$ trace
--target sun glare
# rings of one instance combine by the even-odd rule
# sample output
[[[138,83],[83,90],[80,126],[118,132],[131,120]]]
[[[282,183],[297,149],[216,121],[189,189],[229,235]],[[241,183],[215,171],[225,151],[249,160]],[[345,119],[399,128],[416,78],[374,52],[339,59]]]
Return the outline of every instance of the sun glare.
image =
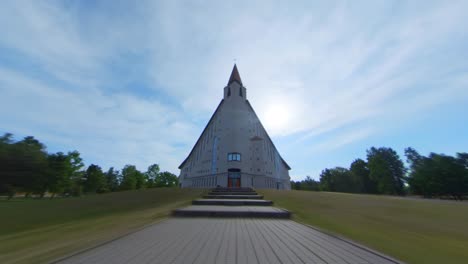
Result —
[[[291,116],[288,106],[283,103],[270,103],[264,112],[264,116],[263,120],[265,126],[269,133],[273,134],[279,134],[287,129],[288,121]]]

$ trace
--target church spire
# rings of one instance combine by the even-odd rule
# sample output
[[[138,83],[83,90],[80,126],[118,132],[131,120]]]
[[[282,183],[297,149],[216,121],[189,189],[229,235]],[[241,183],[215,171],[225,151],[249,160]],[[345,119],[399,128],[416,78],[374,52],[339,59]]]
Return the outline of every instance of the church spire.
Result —
[[[228,84],[229,86],[232,82],[237,81],[242,87],[242,82],[236,65],[235,63],[230,77],[230,78],[228,82]]]

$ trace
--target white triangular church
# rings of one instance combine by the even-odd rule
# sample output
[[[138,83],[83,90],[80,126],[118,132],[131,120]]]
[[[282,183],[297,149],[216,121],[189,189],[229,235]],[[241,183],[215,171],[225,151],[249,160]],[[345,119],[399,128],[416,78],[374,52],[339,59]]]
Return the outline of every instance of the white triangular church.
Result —
[[[289,165],[283,160],[252,107],[247,98],[246,89],[243,85],[235,64],[228,83],[224,90],[224,96],[187,158],[179,165],[180,173],[179,180],[182,187],[196,188],[227,187],[250,187],[255,188],[290,189]]]

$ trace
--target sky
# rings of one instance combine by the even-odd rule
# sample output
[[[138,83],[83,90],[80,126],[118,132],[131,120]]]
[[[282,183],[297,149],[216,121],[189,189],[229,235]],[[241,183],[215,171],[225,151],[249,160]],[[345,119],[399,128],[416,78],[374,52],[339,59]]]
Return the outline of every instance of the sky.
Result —
[[[222,97],[234,62],[238,67],[249,100],[282,156],[292,168],[290,175],[294,181],[310,176],[318,180],[322,169],[338,166],[348,167],[353,160],[366,157],[366,150],[373,146],[394,148],[404,160],[404,148],[412,147],[424,155],[434,152],[452,155],[468,150],[468,1],[174,1],[0,1],[0,133],[11,132],[17,141],[30,134],[45,144],[48,152],[79,150],[86,165],[97,164],[104,169],[132,164],[144,172],[150,164],[158,163],[162,169],[178,174],[178,167],[192,148]]]

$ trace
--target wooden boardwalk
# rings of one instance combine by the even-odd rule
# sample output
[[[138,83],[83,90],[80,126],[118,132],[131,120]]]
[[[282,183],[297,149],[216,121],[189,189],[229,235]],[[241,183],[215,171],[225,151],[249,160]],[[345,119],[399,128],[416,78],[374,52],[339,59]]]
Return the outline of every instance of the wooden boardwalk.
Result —
[[[400,263],[389,258],[360,246],[318,231],[290,220],[251,218],[169,218],[169,219],[119,239],[60,261],[58,263],[190,263],[322,263],[370,263],[375,264]]]

